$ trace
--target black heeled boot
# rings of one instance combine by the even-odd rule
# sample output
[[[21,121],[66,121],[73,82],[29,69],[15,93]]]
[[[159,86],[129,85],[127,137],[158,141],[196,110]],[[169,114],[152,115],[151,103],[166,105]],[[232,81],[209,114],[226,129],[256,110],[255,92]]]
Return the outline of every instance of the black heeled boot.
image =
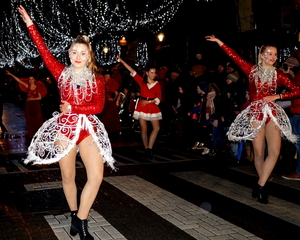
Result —
[[[266,187],[266,186],[261,187],[263,186],[261,186],[258,193],[258,202],[265,204],[268,204],[268,193]]]
[[[148,148],[147,148],[146,152],[147,150],[148,159],[153,160],[155,160],[152,149]]]
[[[253,188],[252,195],[253,198],[257,198],[259,200],[257,201],[264,204],[268,204],[268,195],[267,190],[265,186],[260,186],[259,184],[255,184],[257,185]]]
[[[74,216],[76,216],[78,212],[78,210],[74,210],[76,211],[71,211],[71,217],[73,220]]]
[[[76,214],[74,217],[72,217],[70,233],[73,237],[74,236],[78,233],[80,237],[80,240],[94,240],[94,239],[88,231],[87,226],[87,219],[83,220],[79,219]]]

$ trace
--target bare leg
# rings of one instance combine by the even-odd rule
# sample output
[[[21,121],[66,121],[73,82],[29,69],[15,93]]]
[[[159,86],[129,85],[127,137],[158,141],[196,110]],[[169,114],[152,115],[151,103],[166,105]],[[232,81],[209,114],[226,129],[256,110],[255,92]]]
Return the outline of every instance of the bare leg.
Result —
[[[261,176],[263,169],[264,162],[265,144],[265,134],[266,130],[264,125],[258,132],[256,136],[253,141],[254,159],[254,161],[255,167],[259,177]]]
[[[141,130],[141,136],[143,144],[145,148],[146,150],[148,146],[148,141],[147,126],[147,121],[143,119],[139,119],[140,126]]]
[[[280,153],[281,141],[281,131],[278,129],[273,121],[271,121],[259,131],[256,138],[253,140],[254,156],[254,161],[255,165],[259,178],[258,184],[263,187],[266,183],[276,164],[278,157]],[[265,138],[267,142],[268,152],[268,156],[264,160],[265,144]]]
[[[258,183],[261,187],[265,185],[273,170],[279,157],[281,145],[281,132],[279,128],[277,127],[273,121],[270,121],[266,126],[266,138],[268,150],[268,155],[265,160],[262,167],[259,180]]]
[[[80,155],[82,159],[86,169],[87,175],[87,181],[82,191],[80,200],[80,204],[77,215],[79,219],[87,219],[90,210],[98,193],[101,184],[103,179],[104,169],[103,158],[99,154],[99,149],[96,143],[92,143],[92,136],[89,136],[82,141],[78,146],[79,146]]]
[[[75,181],[76,171],[75,165],[76,153],[76,146],[74,146],[71,150],[69,154],[62,158],[59,162],[60,170],[61,170],[62,182],[63,190],[68,204],[71,211],[74,211],[78,209],[77,202],[77,189]]]
[[[153,130],[152,131],[150,135],[148,146],[148,148],[152,149],[156,139],[158,133],[160,129],[160,127],[159,120],[152,120],[151,122]]]

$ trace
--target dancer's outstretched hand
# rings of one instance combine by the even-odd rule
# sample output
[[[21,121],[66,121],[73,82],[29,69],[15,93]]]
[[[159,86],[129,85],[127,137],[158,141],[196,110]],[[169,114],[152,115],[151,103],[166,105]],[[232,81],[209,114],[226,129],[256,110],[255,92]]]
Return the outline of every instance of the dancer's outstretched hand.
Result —
[[[117,56],[116,58],[117,62],[121,62],[122,64],[123,61],[120,56]]]
[[[27,27],[33,24],[33,23],[30,17],[24,7],[20,5],[18,8],[18,10],[20,14],[21,17],[25,23]]]
[[[213,42],[217,42],[220,46],[224,43],[219,39],[217,38],[213,35],[209,36],[204,37],[206,38],[206,40]]]
[[[6,70],[6,74],[10,76],[12,75],[10,71],[8,70]]]

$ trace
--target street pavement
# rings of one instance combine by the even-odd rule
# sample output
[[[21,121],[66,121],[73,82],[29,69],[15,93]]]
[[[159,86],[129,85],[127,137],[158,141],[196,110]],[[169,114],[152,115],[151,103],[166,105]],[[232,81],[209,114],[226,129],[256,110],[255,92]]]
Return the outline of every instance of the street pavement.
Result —
[[[121,135],[111,137],[113,152],[118,170],[114,173],[106,166],[104,179],[88,219],[89,230],[95,239],[108,240],[112,239],[123,240],[186,240],[199,239],[203,240],[244,239],[264,239],[277,240],[300,239],[300,182],[282,179],[281,175],[290,171],[293,159],[280,159],[268,183],[269,196],[269,205],[261,204],[251,197],[251,188],[258,179],[253,164],[244,160],[238,161],[230,160],[226,155],[219,155],[215,157],[203,156],[200,150],[187,149],[173,137],[159,136],[154,148],[155,160],[144,160],[142,157],[144,153],[139,134],[132,129],[124,129]],[[58,164],[44,165],[24,165],[22,160],[26,155],[28,144],[23,108],[13,103],[5,103],[0,135],[0,184],[1,188],[0,201],[0,239],[11,240],[32,240],[79,239],[79,236],[71,237],[69,233],[70,223],[70,213],[62,190],[60,173]],[[84,165],[78,155],[76,163],[78,191],[79,195],[86,180]]]

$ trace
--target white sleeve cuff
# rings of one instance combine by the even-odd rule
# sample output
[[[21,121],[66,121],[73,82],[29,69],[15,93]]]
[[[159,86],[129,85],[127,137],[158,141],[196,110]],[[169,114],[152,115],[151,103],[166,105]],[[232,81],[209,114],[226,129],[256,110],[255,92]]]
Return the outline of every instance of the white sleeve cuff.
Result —
[[[159,105],[160,101],[160,99],[158,98],[153,99],[155,100],[155,104],[158,105]]]
[[[129,74],[133,77],[137,74],[136,71],[134,71]]]

